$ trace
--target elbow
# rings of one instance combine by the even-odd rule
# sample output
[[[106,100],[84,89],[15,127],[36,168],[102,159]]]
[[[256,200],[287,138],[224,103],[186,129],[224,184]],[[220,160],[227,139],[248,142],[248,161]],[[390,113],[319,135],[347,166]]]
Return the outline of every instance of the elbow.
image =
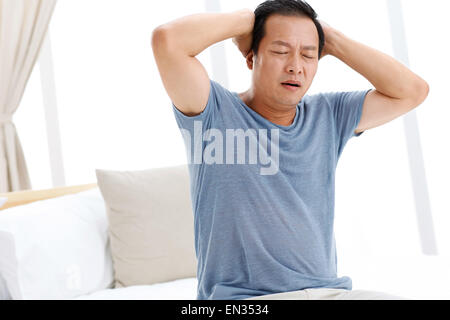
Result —
[[[430,88],[428,83],[424,81],[424,101],[428,96]]]
[[[165,25],[161,25],[154,29],[151,36],[151,44],[153,51],[155,51],[161,48],[167,47],[169,38],[168,33],[168,27]]]
[[[419,101],[420,101],[420,104],[422,104],[428,96],[430,88],[428,83],[425,81],[423,81],[423,83],[421,87],[421,93]]]
[[[428,96],[430,88],[428,83],[426,81],[422,80],[416,85],[414,92],[415,100],[414,98],[415,103],[415,106],[413,107],[417,107],[419,106],[425,101]]]

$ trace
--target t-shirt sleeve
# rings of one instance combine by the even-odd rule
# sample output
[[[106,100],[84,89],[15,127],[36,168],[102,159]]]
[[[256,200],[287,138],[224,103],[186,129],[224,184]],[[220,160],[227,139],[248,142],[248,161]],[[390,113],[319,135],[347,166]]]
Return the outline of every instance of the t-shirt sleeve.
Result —
[[[359,124],[362,115],[362,111],[366,95],[373,89],[369,89],[367,90],[359,91],[337,92],[332,92],[323,94],[327,101],[332,113],[333,117],[337,149],[339,155],[340,155],[346,143],[352,138],[361,136],[365,131],[356,134],[355,131]]]
[[[181,133],[185,145],[188,163],[198,163],[202,160],[198,158],[198,148],[204,149],[204,143],[202,140],[196,140],[195,138],[200,139],[205,131],[216,127],[221,115],[220,111],[224,95],[226,94],[227,90],[218,83],[210,79],[210,89],[207,103],[204,109],[200,114],[193,116],[187,116],[178,109],[173,102],[171,102],[176,121]]]
[[[181,112],[175,105],[172,100],[171,102],[176,121],[180,129],[185,129],[191,131],[193,127],[195,121],[200,122],[201,120],[203,130],[206,130],[210,128],[214,119],[217,115],[219,105],[218,103],[219,99],[218,98],[220,88],[220,84],[210,79],[210,89],[207,103],[204,109],[200,114],[193,116],[188,116]]]

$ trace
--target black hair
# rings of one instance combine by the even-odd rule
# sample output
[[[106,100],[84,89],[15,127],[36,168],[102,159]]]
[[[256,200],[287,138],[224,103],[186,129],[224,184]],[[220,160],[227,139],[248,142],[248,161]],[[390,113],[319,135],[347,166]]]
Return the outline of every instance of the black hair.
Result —
[[[285,16],[305,16],[311,18],[317,29],[319,37],[319,46],[318,53],[320,58],[325,42],[325,38],[323,30],[317,18],[317,14],[313,9],[306,1],[298,0],[268,0],[258,5],[254,12],[255,18],[254,27],[252,33],[252,42],[251,49],[256,57],[258,51],[259,45],[265,34],[265,24],[267,19],[274,14],[279,14]]]

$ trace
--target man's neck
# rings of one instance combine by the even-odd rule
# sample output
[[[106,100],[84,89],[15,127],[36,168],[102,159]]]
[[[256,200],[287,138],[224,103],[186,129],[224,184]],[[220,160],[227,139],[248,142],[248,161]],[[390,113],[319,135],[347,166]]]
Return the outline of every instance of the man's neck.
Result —
[[[275,124],[285,126],[290,126],[293,122],[295,118],[296,114],[296,107],[288,110],[282,110],[269,106],[255,96],[251,94],[250,90],[239,94],[242,101],[250,108],[256,112],[269,121]]]

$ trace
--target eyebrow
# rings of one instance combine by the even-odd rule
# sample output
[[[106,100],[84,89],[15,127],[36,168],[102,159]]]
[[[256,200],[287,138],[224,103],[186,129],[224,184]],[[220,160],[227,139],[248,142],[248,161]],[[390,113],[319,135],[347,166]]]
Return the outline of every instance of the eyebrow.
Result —
[[[280,40],[275,40],[277,41],[274,41],[270,44],[273,44],[285,46],[291,48],[293,47],[288,43]],[[303,46],[303,49],[308,50],[317,50],[317,47],[315,46]]]

